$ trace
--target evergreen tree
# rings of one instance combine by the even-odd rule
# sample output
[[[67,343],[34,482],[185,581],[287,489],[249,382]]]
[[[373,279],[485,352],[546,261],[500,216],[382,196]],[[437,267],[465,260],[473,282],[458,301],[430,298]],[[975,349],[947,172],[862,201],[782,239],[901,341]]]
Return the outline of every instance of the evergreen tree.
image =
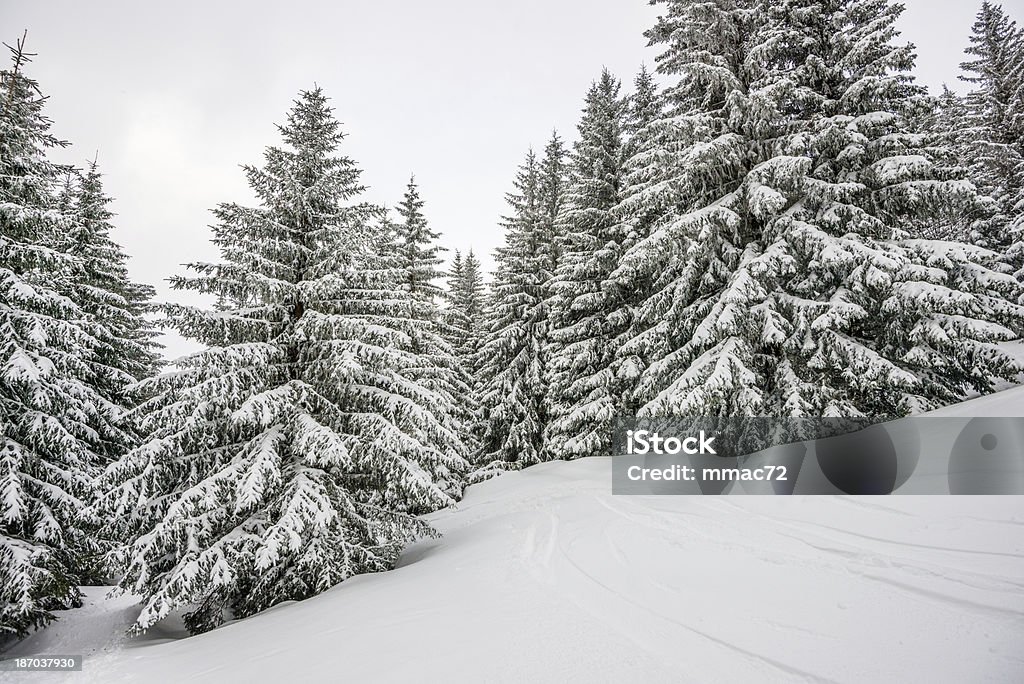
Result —
[[[549,407],[551,421],[545,432],[546,456],[567,459],[608,453],[612,418],[621,413],[612,367],[615,339],[621,331],[612,327],[606,315],[617,305],[601,287],[620,259],[624,236],[613,210],[621,200],[624,148],[624,129],[627,124],[627,106],[618,80],[605,69],[587,93],[582,119],[578,127],[579,139],[574,145],[565,200],[559,220],[562,255],[550,287]]]
[[[538,277],[544,288],[553,276],[560,259],[562,248],[562,228],[559,223],[565,197],[565,187],[567,180],[567,151],[557,131],[553,131],[551,137],[545,147],[538,171],[538,205],[539,211],[537,227],[539,251],[537,255]]]
[[[965,73],[959,77],[973,87],[963,103],[964,111],[957,134],[967,141],[963,159],[971,172],[970,176],[982,192],[992,198],[993,203],[985,217],[976,223],[974,241],[980,245],[1004,251],[1021,238],[1015,229],[1024,217],[1024,93],[1024,34],[999,6],[990,2],[983,2],[972,31],[966,53],[971,58],[960,65]],[[1018,262],[1024,254],[1017,254]]]
[[[424,203],[419,194],[419,189],[412,175],[402,201],[397,208],[401,220],[396,226],[399,240],[398,251],[401,256],[401,265],[405,272],[405,287],[413,296],[413,300],[424,304],[430,316],[436,315],[434,308],[443,295],[442,289],[435,282],[445,274],[439,268],[443,261],[440,255],[443,250],[437,243],[440,234],[431,229],[423,213]]]
[[[480,479],[509,468],[521,468],[542,461],[543,434],[548,418],[546,395],[546,352],[548,328],[547,298],[549,282],[557,267],[559,255],[559,232],[558,217],[563,201],[565,178],[565,151],[561,138],[554,132],[539,162],[531,149],[516,176],[514,191],[506,196],[512,211],[504,220],[505,242],[495,253],[496,269],[488,304],[487,329],[479,353],[480,403],[483,419],[479,460],[482,466],[473,477]]]
[[[955,243],[909,239],[906,233],[926,216],[937,222],[975,200],[971,184],[941,178],[921,136],[908,128],[907,104],[923,94],[907,74],[914,60],[910,47],[892,45],[900,7],[885,0],[791,0],[761,5],[730,1],[668,0],[669,12],[648,35],[666,49],[658,60],[663,73],[680,77],[669,93],[677,131],[676,198],[646,237],[625,255],[614,279],[627,283],[646,274],[657,284],[639,316],[649,326],[628,344],[648,360],[637,389],[645,414],[898,416],[955,401],[967,391],[990,391],[995,379],[1013,377],[1018,365],[991,342],[1012,338],[1020,328],[1022,310],[1005,300],[1016,295],[1016,284],[990,268],[994,254]]]
[[[693,359],[681,357],[708,295],[724,288],[742,250],[736,228],[739,221],[728,205],[748,169],[754,149],[742,127],[743,103],[752,81],[744,66],[758,15],[753,4],[729,0],[699,1],[684,0],[666,2],[666,12],[647,34],[650,44],[665,46],[657,59],[659,73],[677,80],[663,92],[663,114],[640,129],[645,143],[628,162],[626,196],[617,212],[633,227],[635,238],[606,285],[631,302],[629,337],[618,346],[618,375],[629,380],[634,390],[624,403],[639,411],[686,372]],[[754,379],[741,363],[723,364],[722,370],[734,373],[733,384],[740,387]],[[719,412],[697,396],[684,412],[696,415]]]
[[[451,308],[458,299],[464,275],[464,267],[461,252],[456,250],[450,267],[446,275],[447,290],[445,294],[445,300]]]
[[[107,469],[97,512],[110,518],[108,532],[126,537],[128,546],[110,559],[123,574],[121,586],[146,598],[134,629],[143,631],[178,607],[187,607],[186,624],[194,632],[213,628],[228,614],[245,617],[282,601],[310,597],[357,573],[390,569],[407,541],[432,531],[417,515],[449,504],[458,496],[463,462],[460,438],[447,425],[445,399],[419,381],[425,360],[411,349],[413,338],[425,339],[431,328],[410,313],[410,294],[402,290],[404,271],[380,241],[383,210],[357,201],[362,188],[354,161],[335,153],[343,136],[320,88],[301,93],[280,131],[287,146],[267,149],[263,168],[245,167],[248,180],[260,201],[256,208],[224,203],[215,210],[214,241],[223,256],[219,263],[191,265],[196,275],[173,279],[175,288],[215,295],[222,304],[213,310],[186,306],[167,306],[168,320],[183,334],[208,346],[178,362],[179,370],[142,383],[154,396],[142,406],[148,441]]]
[[[487,331],[480,349],[479,399],[484,419],[478,463],[486,467],[474,477],[480,478],[520,461],[525,465],[539,462],[543,409],[543,388],[540,353],[543,342],[540,309],[542,294],[536,269],[536,255],[539,251],[537,224],[540,212],[538,197],[538,163],[531,149],[517,173],[513,192],[505,196],[513,212],[504,219],[505,241],[495,252],[495,273],[487,308]]]
[[[446,294],[436,282],[445,274],[440,269],[442,248],[437,243],[439,234],[431,229],[423,213],[424,204],[413,176],[408,185],[404,198],[398,208],[401,221],[393,225],[395,245],[389,248],[384,238],[382,254],[390,254],[408,297],[411,318],[420,322],[420,329],[412,336],[410,349],[420,357],[421,363],[417,369],[410,369],[408,375],[442,398],[438,411],[446,427],[456,433],[465,436],[474,418],[476,408],[471,389],[472,379],[460,361],[450,339],[452,330],[442,316],[439,304]]]
[[[496,269],[487,307],[487,331],[481,346],[479,358],[479,392],[483,421],[479,462],[483,467],[473,476],[479,479],[507,468],[523,467],[540,461],[543,428],[545,422],[543,348],[545,344],[546,324],[543,300],[553,249],[543,231],[544,208],[541,190],[541,165],[531,149],[517,173],[513,191],[505,196],[512,210],[504,220],[505,242],[495,252]]]
[[[467,322],[466,335],[463,342],[457,347],[458,356],[465,360],[467,370],[473,378],[477,377],[479,366],[479,350],[485,329],[485,291],[482,266],[471,248],[464,259],[463,272],[456,305],[462,312]]]
[[[479,373],[480,347],[484,333],[484,290],[479,263],[471,249],[464,260],[457,251],[448,275],[448,288],[445,295],[448,305],[444,312],[447,338],[459,366],[466,390],[460,395],[463,422],[462,432],[468,448],[472,451],[477,451],[482,431],[482,416],[478,399],[480,395]]]
[[[450,346],[456,353],[464,368],[467,368],[466,361],[461,352],[461,347],[465,344],[469,334],[470,322],[469,317],[462,306],[460,306],[465,275],[465,268],[461,253],[456,250],[451,267],[446,276],[446,288],[444,295],[446,306],[443,313],[444,329],[445,336]]]
[[[451,344],[471,379],[477,376],[479,360],[478,356],[479,348],[484,329],[484,317],[485,297],[481,266],[471,249],[463,260],[460,252],[456,252],[448,277],[448,288],[446,295],[448,306],[446,313]]]
[[[127,410],[137,402],[129,390],[135,383],[158,372],[161,365],[155,331],[144,316],[154,309],[151,301],[156,292],[151,286],[132,282],[126,269],[127,255],[110,237],[112,214],[108,207],[110,199],[104,194],[101,175],[94,160],[82,174],[74,174],[76,182],[71,190],[74,203],[71,209],[70,251],[81,263],[82,271],[71,297],[94,324],[94,337],[97,343],[88,362],[92,372],[93,384],[107,401]],[[118,457],[135,445],[135,431],[126,417],[124,429],[133,436],[129,443],[107,445],[106,455],[110,460]]]
[[[775,286],[786,294],[775,298],[789,337],[782,341],[782,374],[776,369],[777,405],[800,412],[806,405],[827,415],[903,415],[959,401],[966,392],[989,392],[997,379],[1015,377],[1018,364],[990,343],[1013,338],[1021,328],[1021,309],[1007,302],[1019,289],[999,272],[995,256],[949,242],[912,239],[923,220],[943,225],[978,203],[974,187],[942,168],[943,154],[911,124],[925,92],[912,82],[913,46],[894,44],[902,6],[887,0],[849,0],[838,7],[822,0],[791,0],[772,6],[764,33],[767,51],[755,54],[764,70],[758,87],[774,95],[784,137],[774,142],[773,158],[749,174],[741,191],[749,212],[764,222],[764,261],[778,260]],[[785,201],[764,190],[762,179],[780,178]],[[790,160],[796,152],[812,161],[804,171]]]
[[[120,410],[93,388],[94,370],[87,361],[98,344],[86,315],[70,297],[82,275],[82,263],[69,252],[68,236],[74,225],[59,203],[60,180],[65,171],[46,158],[49,151],[67,144],[52,136],[38,85],[22,72],[30,56],[23,51],[23,39],[13,49],[13,68],[0,71],[0,335],[0,605],[0,637],[23,634],[52,620],[51,611],[78,606],[89,558],[98,550],[80,518],[81,507],[92,495],[91,483],[102,461],[104,444],[127,440],[117,426]]]
[[[634,80],[634,91],[629,99],[625,129],[623,173],[620,190],[621,201],[612,211],[621,224],[622,253],[650,235],[652,226],[670,203],[668,190],[672,176],[669,171],[674,147],[671,141],[677,134],[670,121],[665,119],[665,97],[658,91],[651,73],[643,65]],[[616,400],[625,415],[634,415],[637,409],[636,388],[645,360],[636,347],[628,345],[647,327],[639,317],[643,304],[655,291],[652,274],[637,270],[629,275],[614,270],[602,284],[602,289],[614,304],[605,316],[610,329],[619,331],[612,344],[615,356],[612,361]]]
[[[460,251],[456,250],[451,266],[446,275],[446,289],[444,296],[446,307],[444,313],[445,330],[448,341],[454,349],[458,349],[468,335],[469,322],[468,317],[459,305],[465,272],[464,264]]]
[[[440,270],[442,248],[437,243],[439,234],[431,229],[423,212],[424,204],[413,176],[398,209],[401,221],[390,224],[390,231],[386,231],[378,241],[381,264],[393,269],[406,295],[410,319],[418,322],[417,329],[411,333],[409,349],[419,357],[421,363],[406,370],[406,375],[437,395],[439,400],[434,412],[445,428],[462,437],[467,449],[473,446],[468,427],[475,422],[476,405],[471,388],[472,378],[461,362],[452,341],[452,330],[439,305],[446,295],[436,281],[445,274]]]
[[[965,126],[965,111],[963,98],[945,85],[940,96],[921,99],[923,107],[911,113],[910,125],[912,130],[919,130],[927,136],[928,144],[926,149],[936,165],[936,176],[948,179],[970,179],[971,173],[963,161],[967,158],[966,147],[963,140],[963,130]],[[986,201],[979,196],[978,201],[969,203],[957,214],[951,215],[949,223],[939,223],[929,220],[921,221],[912,233],[920,237],[968,242],[972,240],[972,225],[978,220],[978,214],[986,211]]]
[[[663,102],[652,75],[646,65],[642,65],[633,82],[634,90],[626,100],[626,120],[623,126],[625,139],[623,155],[628,163],[636,164],[640,161],[631,158],[650,149],[648,142],[653,132],[648,129],[650,125],[661,118],[663,111]]]

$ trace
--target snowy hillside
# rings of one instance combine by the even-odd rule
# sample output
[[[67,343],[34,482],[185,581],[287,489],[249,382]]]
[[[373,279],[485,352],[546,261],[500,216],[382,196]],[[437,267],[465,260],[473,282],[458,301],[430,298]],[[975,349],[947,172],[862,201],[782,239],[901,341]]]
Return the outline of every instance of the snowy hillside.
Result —
[[[1024,679],[1024,501],[1019,497],[727,497],[611,497],[607,458],[540,465],[472,487],[458,508],[432,516],[445,538],[413,546],[395,572],[357,577],[320,596],[183,640],[167,625],[136,641],[122,635],[138,611],[127,598],[106,601],[103,588],[90,590],[88,608],[62,614],[59,622],[5,654],[85,654],[83,673],[16,675],[26,681],[121,682],[546,681],[743,682],[766,681],[862,682],[871,681],[1007,682]],[[946,415],[1021,414],[1024,387],[948,409]]]

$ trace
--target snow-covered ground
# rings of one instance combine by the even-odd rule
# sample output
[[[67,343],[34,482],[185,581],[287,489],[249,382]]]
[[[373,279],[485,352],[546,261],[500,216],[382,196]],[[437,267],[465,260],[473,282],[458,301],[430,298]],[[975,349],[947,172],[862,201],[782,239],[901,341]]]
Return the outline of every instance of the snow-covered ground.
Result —
[[[431,516],[445,537],[410,547],[397,571],[354,578],[311,600],[286,605],[199,636],[183,639],[174,624],[132,641],[122,634],[137,612],[130,598],[104,599],[105,589],[89,589],[87,607],[61,615],[60,621],[4,654],[85,655],[84,672],[5,675],[13,681],[128,682],[620,682],[1024,682],[1024,497],[612,497],[608,458],[542,465],[473,486],[458,508]],[[944,410],[943,415],[1024,415],[1024,386]]]

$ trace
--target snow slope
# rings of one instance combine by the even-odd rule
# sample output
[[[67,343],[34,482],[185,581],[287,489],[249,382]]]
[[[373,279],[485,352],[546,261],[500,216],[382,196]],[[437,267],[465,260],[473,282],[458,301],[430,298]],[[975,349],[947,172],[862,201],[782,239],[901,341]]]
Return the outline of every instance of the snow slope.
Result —
[[[126,682],[605,682],[912,682],[1024,682],[1024,497],[611,497],[608,458],[539,465],[471,487],[460,507],[431,516],[445,538],[413,545],[394,572],[356,577],[311,600],[287,605],[196,637],[182,639],[174,624],[134,641],[122,636],[137,611],[129,598],[103,599],[103,589],[90,589],[88,607],[65,613],[57,624],[28,638],[6,654],[85,654],[83,673],[2,675],[13,681]],[[948,415],[1022,415],[1024,387],[946,409]]]
[[[1018,386],[998,393],[979,397],[963,403],[949,406],[926,414],[930,416],[963,417],[1017,417],[1024,416],[1024,386]]]

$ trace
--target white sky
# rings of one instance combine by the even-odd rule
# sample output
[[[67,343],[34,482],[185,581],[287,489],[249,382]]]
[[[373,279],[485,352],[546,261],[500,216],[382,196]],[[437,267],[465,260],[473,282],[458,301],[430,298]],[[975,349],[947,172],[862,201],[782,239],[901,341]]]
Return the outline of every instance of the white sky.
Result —
[[[0,0],[0,39],[10,44],[28,28],[28,51],[39,53],[29,71],[50,98],[47,111],[56,135],[74,143],[61,160],[82,163],[97,151],[116,214],[117,239],[130,252],[132,277],[157,286],[159,299],[196,302],[194,296],[170,291],[164,280],[189,261],[216,259],[209,237],[210,209],[219,202],[250,199],[239,163],[260,163],[265,145],[279,143],[275,130],[299,90],[318,83],[330,97],[348,136],[342,149],[363,168],[369,200],[394,206],[400,199],[410,173],[415,171],[430,221],[450,250],[473,248],[488,267],[501,235],[496,227],[516,167],[530,144],[541,149],[554,127],[571,140],[586,87],[605,65],[628,84],[642,61],[653,67],[655,51],[647,47],[642,34],[660,11],[641,0],[390,0],[373,2],[346,0],[140,2],[136,0]],[[980,0],[905,0],[904,36],[918,47],[918,77],[929,86],[956,85],[957,66]],[[194,347],[168,335],[166,353],[171,359]],[[1002,5],[1019,20],[1024,19],[1024,0],[1006,0]]]

